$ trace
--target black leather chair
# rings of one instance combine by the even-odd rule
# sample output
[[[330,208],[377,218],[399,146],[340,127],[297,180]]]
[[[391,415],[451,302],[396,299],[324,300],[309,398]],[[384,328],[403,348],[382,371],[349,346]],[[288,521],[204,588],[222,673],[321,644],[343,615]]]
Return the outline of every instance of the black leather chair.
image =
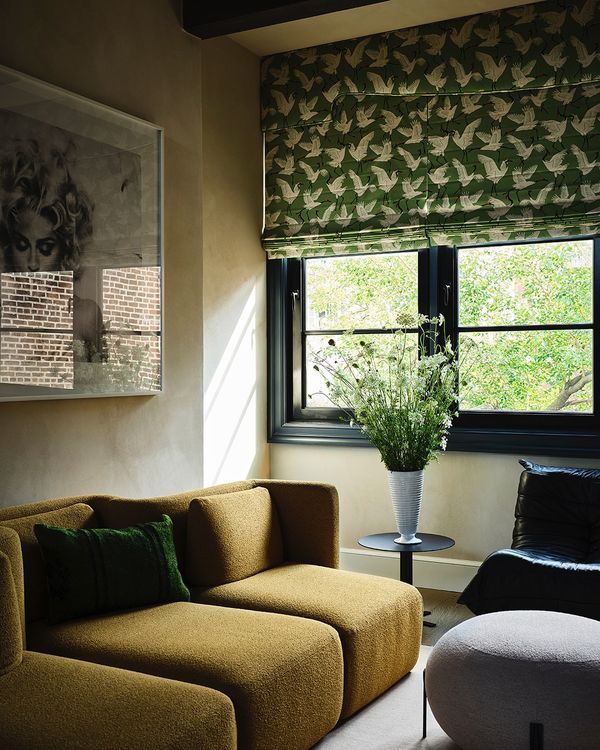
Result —
[[[478,572],[458,600],[476,614],[505,610],[524,609],[552,610],[600,619],[600,470],[542,466],[526,461],[519,461],[525,469],[521,476],[515,513],[512,547],[493,552],[482,564]]]

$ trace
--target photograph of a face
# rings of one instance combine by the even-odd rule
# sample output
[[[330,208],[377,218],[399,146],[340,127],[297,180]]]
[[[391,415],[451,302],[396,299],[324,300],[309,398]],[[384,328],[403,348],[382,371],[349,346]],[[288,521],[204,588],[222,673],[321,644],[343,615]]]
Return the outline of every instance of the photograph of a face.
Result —
[[[162,129],[0,66],[0,400],[146,394],[159,393],[162,382],[161,199]]]

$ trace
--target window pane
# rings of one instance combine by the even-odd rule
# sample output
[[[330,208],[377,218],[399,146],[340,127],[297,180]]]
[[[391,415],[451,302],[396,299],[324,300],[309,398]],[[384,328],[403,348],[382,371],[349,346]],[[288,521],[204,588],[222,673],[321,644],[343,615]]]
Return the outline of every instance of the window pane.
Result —
[[[560,412],[592,413],[593,409],[592,362],[592,330],[549,330],[542,331],[482,332],[461,334],[459,342],[463,355],[460,390],[462,411],[469,410]]]
[[[306,308],[305,326],[307,330],[351,330],[369,328],[387,328],[397,326],[398,314],[409,314],[414,318],[418,311],[418,255],[415,251],[403,253],[315,259],[305,260]]]
[[[314,353],[321,352],[332,363],[343,363],[344,358],[350,363],[352,359],[352,353],[358,350],[360,341],[370,342],[374,344],[377,353],[387,357],[390,353],[395,338],[388,334],[371,334],[367,335],[349,335],[342,338],[337,336],[332,339],[336,342],[335,347],[329,346],[328,341],[333,337],[318,335],[307,335],[306,340],[306,407],[323,407],[334,408],[334,404],[329,400],[323,374],[314,369],[315,362]],[[418,333],[408,335],[414,340],[415,356],[418,340]]]
[[[459,285],[459,325],[464,326],[477,326],[588,323],[592,321],[593,257],[593,240],[574,240],[567,241],[479,248],[463,248],[458,251]]]

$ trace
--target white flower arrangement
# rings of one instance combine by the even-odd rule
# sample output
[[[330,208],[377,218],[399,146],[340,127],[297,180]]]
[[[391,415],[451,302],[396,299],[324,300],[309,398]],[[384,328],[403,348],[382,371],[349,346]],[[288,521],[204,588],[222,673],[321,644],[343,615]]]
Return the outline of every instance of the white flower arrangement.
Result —
[[[446,449],[448,431],[457,412],[458,396],[457,390],[458,368],[457,356],[448,340],[440,345],[438,335],[444,322],[443,317],[431,319],[420,315],[416,321],[403,317],[397,330],[386,335],[386,346],[377,348],[368,337],[360,338],[348,331],[337,341],[330,339],[326,348],[316,353],[314,367],[324,379],[329,400],[336,406],[343,409],[349,422],[357,424],[380,453],[383,462],[389,471],[415,471],[423,469],[435,456],[437,451]],[[410,332],[409,328],[417,329],[418,333]]]

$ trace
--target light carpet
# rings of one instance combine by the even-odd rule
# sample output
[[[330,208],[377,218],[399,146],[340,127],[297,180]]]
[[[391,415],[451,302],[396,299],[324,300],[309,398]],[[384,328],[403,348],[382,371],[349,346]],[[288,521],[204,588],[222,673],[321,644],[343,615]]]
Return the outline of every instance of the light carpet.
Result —
[[[427,718],[427,737],[422,740],[422,708],[423,670],[432,648],[428,646],[422,646],[419,660],[413,671],[371,704],[332,731],[319,743],[315,746],[314,750],[459,750],[458,746],[441,730],[429,708]]]

